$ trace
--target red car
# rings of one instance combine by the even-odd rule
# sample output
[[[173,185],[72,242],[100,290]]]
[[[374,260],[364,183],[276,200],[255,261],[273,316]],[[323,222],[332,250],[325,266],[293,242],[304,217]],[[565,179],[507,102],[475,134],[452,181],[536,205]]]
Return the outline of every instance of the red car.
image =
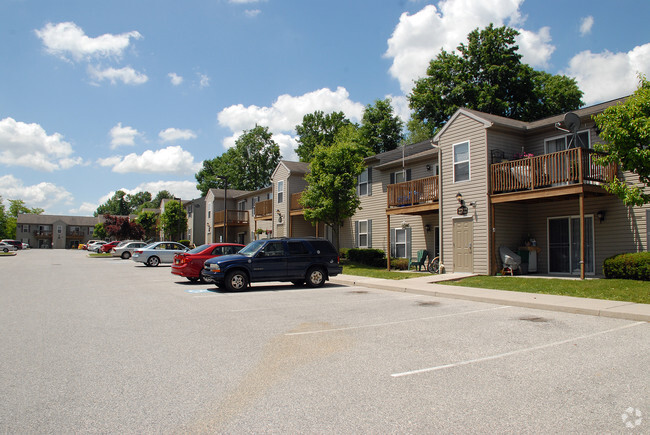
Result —
[[[211,258],[223,255],[234,254],[238,252],[245,245],[229,243],[211,243],[199,246],[187,252],[179,253],[174,256],[174,260],[171,269],[171,273],[177,275],[182,276],[193,282],[199,281],[204,282],[201,276],[201,271],[205,261]]]
[[[106,253],[111,252],[112,249],[117,246],[120,242],[121,241],[112,241],[101,246],[101,251],[102,253]]]

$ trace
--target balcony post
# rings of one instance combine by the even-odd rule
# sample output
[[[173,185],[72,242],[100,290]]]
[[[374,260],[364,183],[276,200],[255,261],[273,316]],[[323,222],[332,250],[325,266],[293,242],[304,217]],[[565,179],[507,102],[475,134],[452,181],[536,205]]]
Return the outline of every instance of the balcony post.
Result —
[[[579,148],[578,149],[578,165],[579,177],[578,181],[581,186],[584,182],[583,160],[583,148],[581,147]]]
[[[390,271],[390,265],[391,253],[390,251],[391,243],[390,232],[391,234],[390,227],[390,214],[387,214],[387,270]]]

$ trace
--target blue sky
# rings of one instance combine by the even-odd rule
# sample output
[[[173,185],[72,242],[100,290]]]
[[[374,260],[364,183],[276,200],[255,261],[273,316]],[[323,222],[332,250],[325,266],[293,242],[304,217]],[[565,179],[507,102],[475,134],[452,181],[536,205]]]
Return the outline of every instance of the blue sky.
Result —
[[[647,29],[650,7],[647,0],[590,1],[526,0],[449,0],[438,2],[403,0],[196,0],[176,1],[0,0],[0,193],[6,206],[8,199],[23,199],[29,207],[43,207],[47,214],[89,215],[118,189],[131,193],[146,190],[154,194],[163,188],[185,199],[199,197],[194,176],[203,160],[213,158],[231,146],[241,132],[258,124],[270,127],[285,159],[295,159],[295,128],[305,113],[344,111],[349,118],[358,122],[366,105],[390,96],[397,113],[407,120],[409,113],[406,97],[414,80],[424,75],[429,61],[443,48],[451,52],[476,27],[482,28],[490,23],[511,25],[522,33],[518,42],[525,62],[553,74],[562,73],[576,78],[588,105],[628,95],[636,88],[638,71],[650,76],[650,33]]]

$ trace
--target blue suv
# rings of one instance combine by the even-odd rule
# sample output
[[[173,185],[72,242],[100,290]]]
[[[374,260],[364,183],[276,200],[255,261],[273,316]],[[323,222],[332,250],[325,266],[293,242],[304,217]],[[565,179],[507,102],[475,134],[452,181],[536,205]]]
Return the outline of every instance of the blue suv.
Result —
[[[250,283],[257,282],[280,281],[289,281],[297,285],[301,285],[305,283],[310,287],[320,287],[331,277],[342,273],[342,268],[339,264],[339,256],[333,245],[327,239],[313,238],[278,238],[253,241],[243,248],[236,254],[217,257],[207,260],[201,273],[202,277],[207,281],[213,281],[218,287],[233,291],[239,291],[245,289]]]

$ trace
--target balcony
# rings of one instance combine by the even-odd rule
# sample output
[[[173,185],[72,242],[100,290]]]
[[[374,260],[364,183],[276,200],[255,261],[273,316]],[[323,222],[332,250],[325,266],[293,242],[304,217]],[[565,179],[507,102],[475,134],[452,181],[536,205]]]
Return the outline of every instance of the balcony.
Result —
[[[589,192],[598,193],[603,193],[601,185],[613,179],[617,171],[616,165],[600,166],[593,161],[599,154],[594,150],[582,148],[574,148],[567,150],[528,158],[493,164],[490,170],[490,192],[493,196],[493,202],[504,202],[512,200],[521,200]]]
[[[33,234],[36,239],[52,239],[53,234],[53,230],[37,230],[33,232]]]
[[[258,220],[262,220],[271,219],[273,211],[272,209],[273,205],[273,201],[271,198],[267,200],[257,202],[254,206],[254,218]]]
[[[70,231],[66,232],[66,238],[71,239],[82,239],[85,237],[85,233],[81,231]]]
[[[293,215],[298,215],[303,214],[303,207],[300,203],[300,199],[302,194],[302,192],[298,192],[300,193],[295,193],[291,195],[290,202],[290,214]]]
[[[387,192],[387,214],[422,214],[439,208],[439,176],[433,176],[420,179],[389,185]]]
[[[240,210],[225,210],[225,214],[223,210],[214,213],[214,227],[220,227],[224,226],[224,215],[227,219],[227,223],[228,226],[245,226],[249,224],[249,212]]]

